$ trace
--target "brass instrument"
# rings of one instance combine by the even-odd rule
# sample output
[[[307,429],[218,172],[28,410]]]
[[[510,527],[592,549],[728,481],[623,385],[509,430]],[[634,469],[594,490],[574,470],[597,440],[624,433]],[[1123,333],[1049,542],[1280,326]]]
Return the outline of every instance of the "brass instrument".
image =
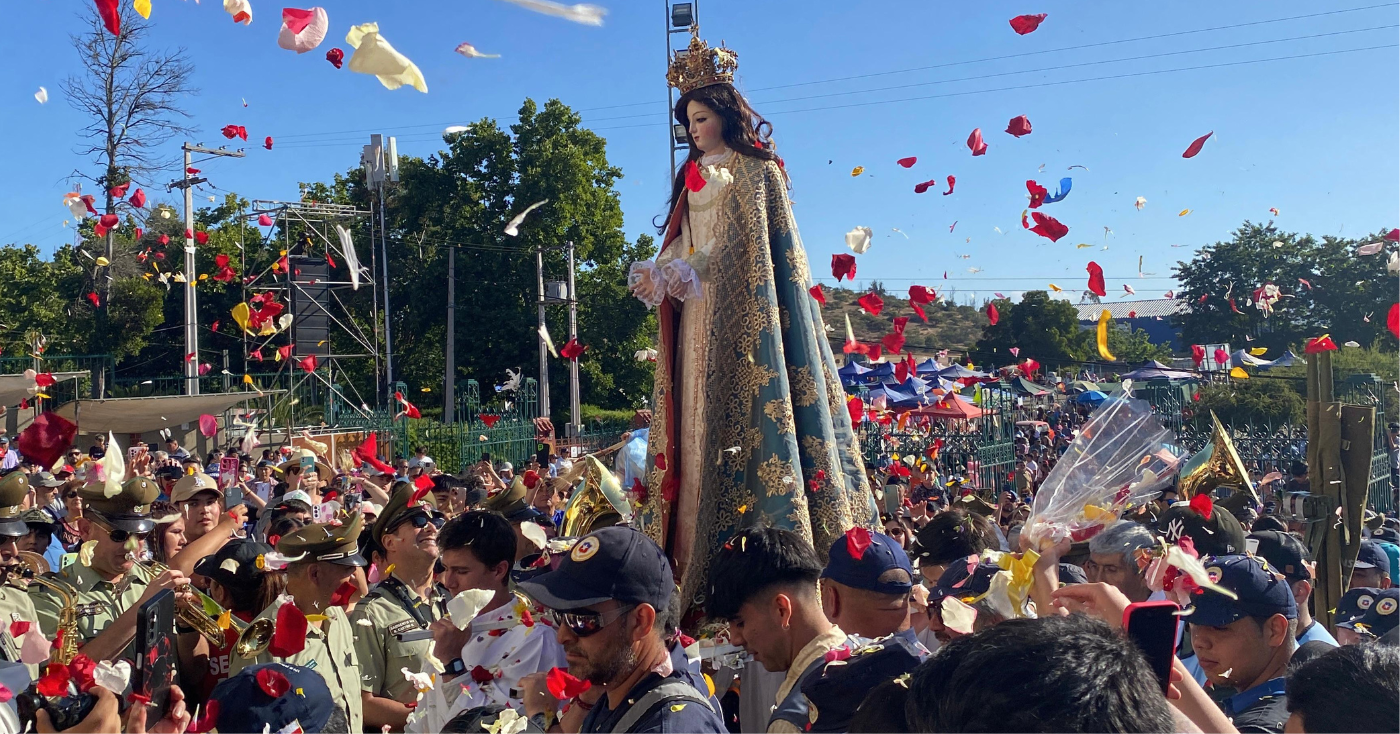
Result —
[[[256,657],[269,647],[275,628],[275,623],[272,619],[262,618],[255,620],[244,628],[235,644],[234,649],[235,654],[245,659],[251,659]]]
[[[194,599],[177,595],[176,614],[179,619],[200,633],[212,645],[221,649],[226,642],[224,631],[219,626],[217,621],[224,613],[224,608],[207,595],[190,585],[184,585],[176,590],[181,593],[188,592]],[[156,577],[167,571],[168,567],[162,563],[152,561],[141,564]],[[230,615],[230,623],[238,630],[243,623]]]
[[[71,663],[78,653],[78,646],[80,638],[77,611],[78,592],[72,586],[56,577],[51,577],[40,575],[48,573],[49,565],[43,557],[31,552],[20,552],[20,562],[23,567],[22,577],[30,584],[36,584],[59,597],[61,604],[57,628],[61,643],[51,648],[50,661],[65,666]]]
[[[616,477],[598,459],[596,454],[589,454],[579,462],[583,467],[584,479],[583,486],[574,492],[565,508],[563,521],[560,533],[561,537],[578,537],[599,528],[618,524],[631,517],[632,512],[629,502]]]
[[[1182,468],[1178,479],[1179,497],[1185,501],[1198,494],[1209,494],[1216,488],[1222,486],[1237,488],[1238,492],[1248,490],[1255,503],[1260,503],[1259,497],[1227,431],[1212,410],[1211,415],[1214,427],[1210,444],[1192,457]]]

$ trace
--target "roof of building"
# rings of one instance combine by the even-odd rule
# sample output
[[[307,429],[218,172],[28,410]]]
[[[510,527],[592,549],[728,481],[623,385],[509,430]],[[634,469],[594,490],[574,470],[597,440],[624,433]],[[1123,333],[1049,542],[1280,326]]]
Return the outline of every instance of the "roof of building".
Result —
[[[1076,304],[1079,322],[1097,321],[1103,310],[1107,309],[1110,313],[1111,318],[1118,319],[1130,318],[1129,313],[1133,314],[1132,318],[1143,318],[1166,317],[1189,311],[1189,305],[1185,299],[1161,299],[1118,301],[1111,301],[1100,303]]]

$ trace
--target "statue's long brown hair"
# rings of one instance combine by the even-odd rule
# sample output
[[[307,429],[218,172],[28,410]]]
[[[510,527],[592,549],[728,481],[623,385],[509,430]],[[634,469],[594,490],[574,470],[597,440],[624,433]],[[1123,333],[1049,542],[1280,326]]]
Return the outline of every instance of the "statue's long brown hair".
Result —
[[[778,160],[771,138],[772,125],[756,112],[731,84],[723,83],[697,88],[681,96],[674,110],[674,119],[688,130],[689,122],[686,111],[691,100],[698,101],[715,112],[722,122],[722,136],[727,146],[738,154],[765,160]],[[664,234],[685,186],[685,172],[683,167],[677,173],[668,207],[658,231]],[[698,161],[703,154],[691,140],[687,161]]]

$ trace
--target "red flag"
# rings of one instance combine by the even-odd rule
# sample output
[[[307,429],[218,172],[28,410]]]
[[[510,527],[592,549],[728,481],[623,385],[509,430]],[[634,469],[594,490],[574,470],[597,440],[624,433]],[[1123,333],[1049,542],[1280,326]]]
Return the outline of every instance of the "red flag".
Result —
[[[911,302],[910,307],[921,319],[924,323],[928,323],[928,318],[923,308],[919,304]]]
[[[315,371],[318,366],[318,361],[316,355],[310,354],[298,361],[298,365],[305,371],[309,373]]]
[[[1014,31],[1020,35],[1025,35],[1035,31],[1048,15],[1043,13],[1032,15],[1022,15],[1012,18],[1009,22]]]
[[[904,316],[894,318],[893,323],[893,328],[895,333],[903,334],[910,317]]]
[[[113,36],[120,36],[120,16],[118,0],[96,0],[96,7],[102,19],[104,26]]]
[[[1106,289],[1102,267],[1092,261],[1085,267],[1089,274],[1088,288],[1091,292],[1100,297],[1106,297]]]
[[[1014,136],[1019,137],[1027,135],[1032,132],[1032,126],[1026,115],[1021,115],[1011,119],[1005,132]]]
[[[883,337],[881,343],[886,351],[896,354],[903,349],[906,339],[902,333],[891,333]]]
[[[884,303],[877,293],[871,292],[861,297],[858,301],[859,305],[867,312],[874,316],[878,316],[883,308]]]
[[[1182,158],[1191,158],[1197,155],[1202,149],[1207,139],[1213,135],[1213,131],[1194,140],[1182,154]]]
[[[987,315],[991,326],[997,325],[999,318],[999,312],[993,303],[989,303],[987,307]]]
[[[847,278],[853,281],[856,273],[856,261],[852,254],[834,254],[832,257],[832,273],[839,283],[843,278]]]
[[[972,152],[972,156],[980,156],[986,154],[987,146],[984,142],[980,128],[975,128],[969,136],[967,141],[967,145]]]

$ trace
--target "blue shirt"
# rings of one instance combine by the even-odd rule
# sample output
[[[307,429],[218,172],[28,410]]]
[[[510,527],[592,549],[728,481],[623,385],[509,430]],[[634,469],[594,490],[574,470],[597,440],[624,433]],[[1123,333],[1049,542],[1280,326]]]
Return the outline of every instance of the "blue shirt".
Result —
[[[688,701],[679,703],[659,705],[638,720],[628,731],[642,733],[728,734],[728,730],[719,715],[703,704]],[[617,709],[608,709],[609,699],[605,694],[588,713],[581,726],[581,734],[589,734],[610,732],[631,707],[630,703],[638,700],[647,692],[664,680],[660,675],[651,672],[628,692],[627,697]],[[672,676],[684,680],[683,676],[673,672]],[[708,690],[696,692],[705,696]],[[672,710],[679,705],[680,711]]]
[[[1221,702],[1221,709],[1231,720],[1237,730],[1243,734],[1258,732],[1281,733],[1288,718],[1285,677],[1277,677],[1228,698]]]
[[[1335,639],[1326,629],[1324,626],[1315,621],[1303,632],[1297,641],[1299,645],[1311,641],[1321,641],[1326,643],[1333,647],[1338,647],[1339,643]]]
[[[1384,541],[1376,541],[1378,546],[1385,552],[1389,559],[1390,563],[1390,575],[1393,581],[1400,582],[1400,547],[1392,543]]]

